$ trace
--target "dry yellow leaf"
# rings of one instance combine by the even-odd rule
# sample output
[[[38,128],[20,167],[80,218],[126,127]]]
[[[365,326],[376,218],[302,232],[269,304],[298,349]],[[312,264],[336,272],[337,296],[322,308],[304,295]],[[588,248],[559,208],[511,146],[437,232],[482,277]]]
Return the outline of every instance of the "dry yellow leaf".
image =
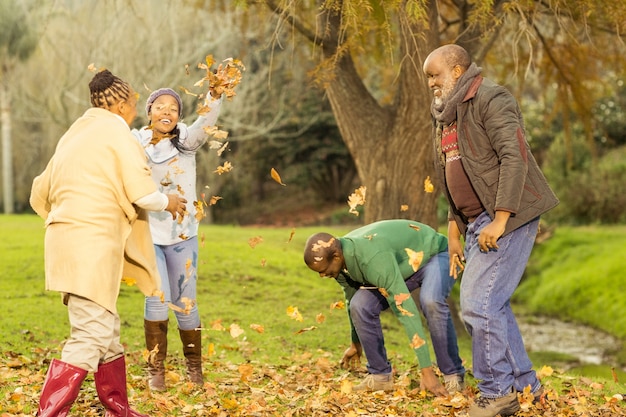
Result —
[[[365,204],[366,198],[365,200],[366,194],[366,186],[362,186],[357,189],[349,196],[348,201],[349,209],[349,213],[359,216],[359,212],[357,210],[357,206]]]
[[[432,193],[434,190],[434,186],[431,181],[429,176],[427,176],[427,177],[424,181],[424,191],[428,193]]]
[[[409,248],[405,248],[405,250],[408,256],[408,261],[412,268],[415,273],[418,270],[420,266],[424,256],[424,252],[422,251],[416,252]]]
[[[287,185],[283,183],[280,176],[277,171],[273,168],[271,168],[270,174],[273,180],[279,184],[283,186],[285,186]]]
[[[425,345],[425,340],[420,337],[419,336],[418,334],[414,334],[411,340],[410,347],[414,349],[417,349]]]
[[[299,311],[297,307],[292,306],[288,306],[286,310],[287,315],[293,319],[297,321],[302,322],[303,318]]]
[[[231,336],[231,337],[236,338],[242,334],[244,333],[244,331],[238,324],[234,323],[229,326],[229,332]]]

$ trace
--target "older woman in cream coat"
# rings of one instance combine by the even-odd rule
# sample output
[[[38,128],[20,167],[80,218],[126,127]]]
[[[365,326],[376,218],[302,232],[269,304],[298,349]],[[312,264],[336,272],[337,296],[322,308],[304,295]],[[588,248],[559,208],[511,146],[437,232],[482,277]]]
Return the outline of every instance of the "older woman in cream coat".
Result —
[[[136,94],[128,84],[105,70],[96,74],[90,84],[92,107],[74,123],[60,140],[54,153],[43,173],[34,179],[30,201],[32,207],[45,221],[45,273],[46,289],[61,292],[67,306],[72,332],[64,346],[61,360],[52,359],[41,394],[38,416],[66,416],[77,395],[88,371],[93,371],[98,395],[106,410],[106,416],[142,416],[128,406],[124,352],[120,339],[120,320],[115,307],[123,276],[133,279],[146,295],[158,294],[158,279],[155,256],[144,210],[169,211],[174,216],[184,211],[185,200],[173,195],[165,195],[156,190],[143,150],[130,133],[129,125],[136,116]]]

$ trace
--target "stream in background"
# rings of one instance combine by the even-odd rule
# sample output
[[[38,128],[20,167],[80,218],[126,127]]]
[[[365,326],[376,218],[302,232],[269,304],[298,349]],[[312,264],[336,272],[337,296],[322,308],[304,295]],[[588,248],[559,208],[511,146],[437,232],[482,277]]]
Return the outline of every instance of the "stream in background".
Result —
[[[517,319],[527,350],[537,352],[554,352],[571,356],[577,359],[582,364],[614,366],[615,362],[613,354],[621,349],[621,341],[610,334],[580,324],[564,322],[554,318],[530,316],[518,316]]]

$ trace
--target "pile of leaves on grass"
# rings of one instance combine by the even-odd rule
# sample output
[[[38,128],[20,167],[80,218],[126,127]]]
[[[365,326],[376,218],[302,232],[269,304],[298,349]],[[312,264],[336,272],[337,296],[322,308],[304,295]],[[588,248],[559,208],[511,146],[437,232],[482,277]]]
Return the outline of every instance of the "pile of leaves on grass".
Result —
[[[332,416],[355,417],[371,416],[382,417],[401,416],[406,417],[465,416],[467,408],[477,393],[475,381],[469,374],[466,390],[448,398],[436,398],[420,390],[419,373],[415,366],[397,375],[394,392],[352,393],[352,385],[366,374],[362,371],[347,371],[342,369],[323,352],[298,354],[289,365],[273,365],[250,362],[238,364],[222,362],[206,357],[204,362],[205,384],[200,389],[184,379],[184,364],[182,358],[168,358],[166,372],[167,392],[151,393],[147,387],[144,352],[127,352],[129,401],[135,409],[152,416],[243,416],[250,417],[261,416],[302,417]],[[621,393],[610,394],[610,390],[624,388],[617,381],[612,388],[583,377],[569,376],[546,367],[538,371],[545,390],[539,402],[533,404],[533,395],[528,392],[518,393],[521,409],[515,416],[543,416],[558,417],[581,416],[626,416],[626,403]],[[33,416],[37,409],[38,399],[51,358],[61,356],[58,350],[36,350],[29,357],[10,352],[1,352],[0,365],[0,417]],[[97,397],[91,373],[83,384],[80,394],[71,411],[71,416],[102,416],[104,411]]]

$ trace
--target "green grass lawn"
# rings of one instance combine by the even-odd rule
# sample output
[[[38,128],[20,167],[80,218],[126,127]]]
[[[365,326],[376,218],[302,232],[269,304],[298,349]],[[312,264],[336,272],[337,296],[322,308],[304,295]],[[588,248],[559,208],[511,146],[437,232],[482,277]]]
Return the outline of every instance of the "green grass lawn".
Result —
[[[321,230],[341,235],[354,226],[290,228],[272,228],[202,225],[200,231],[198,301],[203,327],[203,352],[205,356],[205,376],[216,388],[221,406],[236,398],[242,387],[226,376],[229,371],[236,373],[243,363],[264,369],[259,377],[265,390],[269,384],[266,380],[273,372],[294,373],[301,378],[326,363],[332,368],[329,374],[311,385],[320,389],[323,384],[337,384],[348,376],[335,366],[350,343],[349,327],[345,310],[331,309],[331,305],[343,299],[341,289],[333,280],[321,278],[306,267],[302,260],[302,251],[306,237]],[[586,323],[626,339],[625,321],[626,303],[623,290],[626,284],[626,227],[559,228],[551,239],[536,247],[526,277],[515,298],[524,313],[553,315]],[[30,387],[35,398],[45,371],[44,361],[60,356],[60,348],[69,331],[66,309],[58,294],[44,291],[43,260],[44,229],[42,220],[32,215],[0,215],[0,332],[0,351],[7,361],[17,360],[27,364],[38,376],[22,376],[10,366],[0,361],[0,398],[11,398],[16,385]],[[132,398],[139,401],[147,399],[142,358],[144,349],[143,322],[143,295],[135,288],[123,284],[117,307],[122,320],[122,341],[127,347]],[[388,313],[383,318],[388,354],[398,374],[417,374],[416,359],[397,320]],[[182,374],[181,347],[172,313],[170,323],[168,367]],[[602,370],[593,370],[601,379],[606,395],[626,391],[622,382],[616,382]],[[562,358],[546,352],[533,352],[532,359],[538,369]],[[470,341],[462,328],[459,332],[461,355],[471,367]],[[284,407],[308,407],[304,400],[285,406],[285,401],[278,394],[270,396]],[[561,387],[575,379],[574,375],[562,374],[555,379],[555,386]],[[288,307],[296,307],[304,318],[297,322],[287,314]],[[28,413],[37,399],[28,397],[20,406]],[[154,412],[162,405],[146,402],[141,410]],[[245,332],[234,338],[228,330],[235,324]],[[181,412],[177,415],[221,415],[195,411]],[[189,404],[194,402],[191,392],[178,392]],[[420,415],[418,411],[406,409],[404,415]],[[616,374],[622,381],[626,381],[626,375],[618,370]],[[262,326],[262,332],[253,329],[254,324]],[[243,396],[251,393],[243,387]],[[247,415],[240,411],[231,415]],[[23,415],[16,412],[5,416]],[[251,246],[251,239],[259,243]]]

